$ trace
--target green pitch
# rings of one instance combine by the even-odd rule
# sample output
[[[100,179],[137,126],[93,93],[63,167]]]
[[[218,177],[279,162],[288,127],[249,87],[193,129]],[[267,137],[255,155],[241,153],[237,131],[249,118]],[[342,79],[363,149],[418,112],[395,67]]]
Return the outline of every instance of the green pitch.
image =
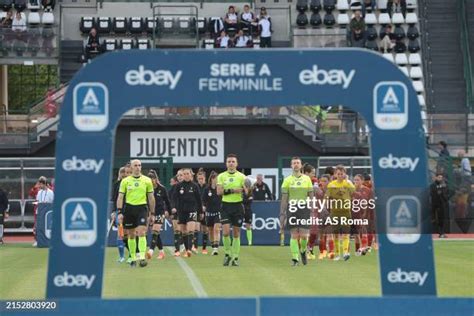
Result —
[[[241,253],[241,267],[222,267],[222,250],[219,256],[201,255],[181,259],[187,266],[195,278],[194,288],[182,265],[168,252],[165,260],[159,262],[155,257],[146,268],[131,269],[124,263],[117,263],[117,249],[107,248],[103,296],[109,298],[132,297],[195,297],[199,293],[210,297],[243,296],[285,296],[379,296],[381,291],[377,254],[376,250],[364,257],[353,257],[348,261],[310,261],[308,266],[290,267],[290,259],[289,248],[276,246],[266,247],[243,247]],[[18,244],[0,246],[0,299],[40,299],[45,297],[47,263],[47,249],[34,249],[29,245]],[[436,272],[439,296],[449,297],[460,296],[474,297],[474,241],[435,241]],[[196,291],[196,279],[199,287]]]

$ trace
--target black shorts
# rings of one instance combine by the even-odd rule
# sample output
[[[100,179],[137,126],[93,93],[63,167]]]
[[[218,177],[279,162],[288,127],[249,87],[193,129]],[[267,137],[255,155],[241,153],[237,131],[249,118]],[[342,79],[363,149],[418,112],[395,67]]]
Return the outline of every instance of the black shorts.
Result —
[[[289,229],[298,228],[309,229],[310,225],[311,211],[310,209],[305,208],[303,209],[299,209],[298,208],[296,212],[293,212],[287,211],[287,226]]]
[[[148,209],[146,205],[132,205],[126,204],[125,208],[123,212],[123,224],[125,229],[131,229],[135,228],[139,226],[146,226],[147,224],[148,213]]]
[[[212,227],[216,224],[220,223],[220,212],[207,212],[205,217],[206,225],[206,226],[211,227]]]
[[[155,217],[154,224],[163,224],[165,220],[165,218],[164,214],[155,214]]]
[[[222,210],[220,215],[222,224],[230,224],[233,226],[237,227],[241,227],[242,225],[244,212],[242,203],[239,202],[235,203],[222,202]]]
[[[253,213],[251,209],[252,208],[244,208],[244,223],[248,224],[252,224],[252,217]]]
[[[189,222],[196,222],[197,220],[197,211],[180,211],[182,210],[178,211],[178,224],[186,224]]]

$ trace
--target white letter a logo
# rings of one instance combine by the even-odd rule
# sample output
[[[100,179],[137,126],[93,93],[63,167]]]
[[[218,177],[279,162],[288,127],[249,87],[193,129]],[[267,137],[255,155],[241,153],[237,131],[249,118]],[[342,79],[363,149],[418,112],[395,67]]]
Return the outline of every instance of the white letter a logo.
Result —
[[[78,203],[75,209],[73,215],[72,213],[71,221],[79,221],[77,220],[83,221],[87,221],[87,217],[83,208],[81,204],[79,203]]]
[[[86,94],[82,103],[83,106],[86,107],[92,108],[96,108],[99,106],[99,102],[96,95],[93,90],[92,88],[89,88]]]

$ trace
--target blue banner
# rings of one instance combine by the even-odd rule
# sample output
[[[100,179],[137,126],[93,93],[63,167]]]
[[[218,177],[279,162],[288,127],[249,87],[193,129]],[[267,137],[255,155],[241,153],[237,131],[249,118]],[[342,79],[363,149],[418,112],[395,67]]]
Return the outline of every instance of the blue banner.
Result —
[[[37,246],[41,248],[50,247],[50,242],[52,229],[53,217],[53,204],[47,203],[39,203],[37,209],[37,213],[36,234]]]

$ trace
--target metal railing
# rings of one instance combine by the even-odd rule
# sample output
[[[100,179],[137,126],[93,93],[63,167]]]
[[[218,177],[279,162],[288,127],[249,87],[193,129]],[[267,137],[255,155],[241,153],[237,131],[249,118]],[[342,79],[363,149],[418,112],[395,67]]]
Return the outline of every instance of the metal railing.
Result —
[[[458,15],[461,26],[461,46],[463,54],[464,68],[464,76],[466,83],[466,88],[467,112],[474,113],[474,90],[473,67],[471,58],[471,54],[469,44],[469,38],[468,29],[469,31],[466,15],[466,9],[465,0],[458,0]]]
[[[423,35],[423,39],[421,41],[421,48],[423,56],[422,61],[425,81],[426,100],[427,108],[434,109],[436,105],[436,102],[433,97],[434,93],[433,87],[432,62],[430,41],[431,35],[430,31],[427,25],[427,9],[428,1],[424,0],[418,7],[419,14],[420,18],[419,20],[421,31]]]

